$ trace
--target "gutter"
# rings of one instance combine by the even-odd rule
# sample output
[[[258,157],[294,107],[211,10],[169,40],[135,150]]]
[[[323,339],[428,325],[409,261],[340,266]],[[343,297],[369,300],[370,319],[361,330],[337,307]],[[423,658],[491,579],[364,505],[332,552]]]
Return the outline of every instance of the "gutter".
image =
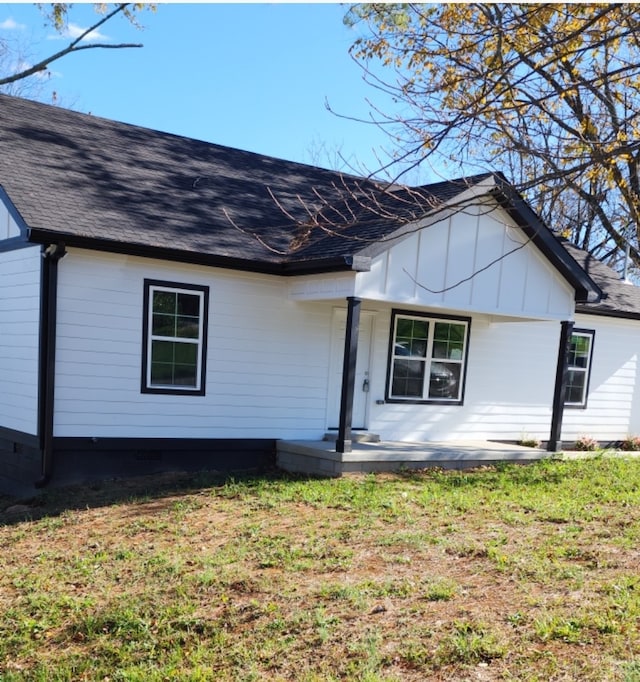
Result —
[[[43,260],[41,274],[40,350],[39,385],[39,433],[41,454],[41,478],[34,483],[37,488],[45,487],[50,480],[53,468],[53,443],[55,376],[57,314],[58,263],[66,253],[64,242],[47,246],[42,252]]]
[[[125,255],[198,265],[209,266],[255,273],[282,276],[293,276],[350,271],[367,271],[370,267],[371,258],[349,255],[345,255],[297,261],[293,260],[267,261],[191,251],[184,251],[164,247],[141,244],[125,243],[112,240],[79,236],[66,233],[54,233],[32,227],[29,231],[29,242],[46,245],[51,244],[51,240],[54,235],[63,240],[66,246]]]

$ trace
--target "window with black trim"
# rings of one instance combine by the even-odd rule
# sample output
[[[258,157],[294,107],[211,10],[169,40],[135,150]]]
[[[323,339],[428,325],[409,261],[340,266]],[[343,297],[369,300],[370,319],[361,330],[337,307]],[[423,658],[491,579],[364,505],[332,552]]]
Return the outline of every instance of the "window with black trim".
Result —
[[[591,330],[574,329],[570,340],[568,360],[568,373],[565,397],[565,406],[570,407],[586,407],[591,367],[591,362],[593,350],[593,344],[595,332]]]
[[[387,399],[418,402],[462,403],[467,355],[468,336],[470,320],[466,318],[435,317],[412,313],[402,313],[394,311],[392,317],[392,327]]]
[[[208,287],[151,280],[144,280],[143,359],[142,364],[142,392],[157,393],[204,395],[205,386],[206,337],[208,302]]]

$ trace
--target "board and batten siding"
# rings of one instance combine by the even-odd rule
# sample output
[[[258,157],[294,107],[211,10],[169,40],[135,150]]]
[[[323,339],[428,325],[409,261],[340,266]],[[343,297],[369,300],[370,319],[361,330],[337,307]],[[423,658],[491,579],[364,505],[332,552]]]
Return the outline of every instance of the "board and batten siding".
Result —
[[[570,319],[573,313],[573,290],[526,236],[506,212],[491,200],[491,205],[473,204],[429,226],[408,233],[372,261],[371,270],[357,274],[354,295],[364,299],[403,303],[408,305],[514,317],[555,320]]]
[[[0,427],[36,436],[38,432],[38,385],[40,308],[41,250],[39,245],[0,253]]]
[[[489,439],[516,441],[526,436],[547,439],[549,434],[560,326],[560,322],[496,322],[483,315],[472,315],[465,392],[463,405],[395,403],[384,403],[386,375],[388,371],[388,348],[391,319],[390,310],[379,309],[376,321],[376,332],[372,350],[370,430],[380,435],[382,439],[408,442]],[[436,316],[441,312],[456,313],[452,311],[421,311]]]
[[[317,438],[324,434],[330,345],[331,306],[299,303],[287,298],[288,284],[284,278],[71,249],[59,264],[55,437],[251,438]],[[210,287],[206,390],[206,396],[149,394],[141,392],[143,285],[145,278]]]
[[[630,435],[640,435],[640,321],[635,320],[577,314],[575,328],[595,331],[587,407],[583,409],[565,408],[562,429],[562,440],[569,442],[574,441],[581,436],[589,436],[603,442],[622,440]]]
[[[3,201],[0,201],[0,240],[16,237],[20,235],[20,230],[9,210]]]

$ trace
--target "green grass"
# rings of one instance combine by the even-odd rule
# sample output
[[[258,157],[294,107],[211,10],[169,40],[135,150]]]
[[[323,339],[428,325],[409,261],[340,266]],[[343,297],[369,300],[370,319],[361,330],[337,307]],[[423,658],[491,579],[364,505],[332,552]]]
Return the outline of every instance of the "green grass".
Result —
[[[509,465],[463,472],[430,471],[324,480],[279,475],[222,481],[200,477],[170,477],[105,484],[94,489],[51,490],[30,502],[28,513],[2,514],[0,532],[0,678],[1,682],[83,680],[274,680],[387,682],[393,680],[560,680],[640,682],[640,461],[631,459],[601,458],[582,461],[545,461],[525,466]]]

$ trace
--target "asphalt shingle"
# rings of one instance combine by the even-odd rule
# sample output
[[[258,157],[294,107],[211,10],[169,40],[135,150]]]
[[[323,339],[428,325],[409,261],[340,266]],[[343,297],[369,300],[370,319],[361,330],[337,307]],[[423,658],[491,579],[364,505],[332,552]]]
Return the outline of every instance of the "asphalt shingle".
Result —
[[[65,235],[139,247],[153,247],[179,253],[226,257],[258,264],[309,263],[323,259],[342,258],[367,253],[403,226],[455,197],[492,173],[414,188],[388,187],[370,180],[126,124],[0,94],[0,183],[29,228],[58,236]],[[562,246],[608,296],[599,303],[578,305],[580,311],[640,317],[640,288],[621,282],[616,273],[569,243]]]
[[[361,232],[369,240],[397,229],[400,209],[396,220],[382,217],[375,209],[393,196],[370,180],[87,115],[10,96],[0,95],[0,182],[30,228],[81,237],[272,263],[349,255],[361,249],[363,242],[353,237]],[[445,198],[465,188],[460,183],[447,182],[433,186],[432,196]],[[331,235],[308,224],[320,222],[332,229],[349,214],[339,229],[344,233]],[[324,211],[325,217],[317,221],[317,211]],[[370,201],[372,194],[380,194],[380,199]],[[355,223],[351,212],[359,213]]]

